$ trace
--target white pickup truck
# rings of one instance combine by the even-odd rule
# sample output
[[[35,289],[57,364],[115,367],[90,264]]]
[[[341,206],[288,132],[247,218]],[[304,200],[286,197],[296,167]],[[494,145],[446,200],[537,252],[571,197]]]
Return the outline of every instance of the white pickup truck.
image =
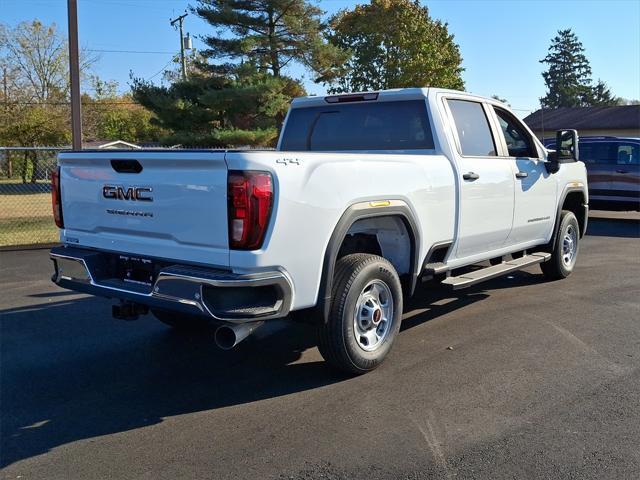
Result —
[[[419,280],[432,279],[457,290],[537,263],[549,279],[567,278],[574,266],[588,217],[588,195],[585,165],[578,161],[578,135],[573,129],[557,132],[557,151],[547,151],[531,132],[502,102],[457,91],[427,88],[294,99],[275,151],[189,150],[85,151],[62,153],[52,187],[53,206],[63,245],[50,251],[55,268],[53,279],[60,287],[121,300],[113,309],[114,317],[131,319],[150,311],[160,320],[178,329],[216,323],[215,339],[222,348],[231,348],[266,321],[290,315],[316,322],[319,333],[319,349],[327,362],[355,374],[370,371],[383,361],[399,331],[404,297],[412,295]],[[471,269],[484,261],[492,265]]]

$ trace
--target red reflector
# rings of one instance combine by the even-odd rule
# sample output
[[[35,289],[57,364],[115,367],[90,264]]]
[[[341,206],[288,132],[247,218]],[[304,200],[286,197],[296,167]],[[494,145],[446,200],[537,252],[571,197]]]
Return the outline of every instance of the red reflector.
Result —
[[[64,228],[63,216],[61,198],[60,171],[60,167],[57,168],[51,172],[51,186],[52,206],[54,219],[56,224],[58,228]]]
[[[228,175],[228,203],[229,237],[230,249],[251,250],[259,249],[262,245],[269,221],[273,202],[273,192],[272,177],[268,172],[248,171],[230,171]]]

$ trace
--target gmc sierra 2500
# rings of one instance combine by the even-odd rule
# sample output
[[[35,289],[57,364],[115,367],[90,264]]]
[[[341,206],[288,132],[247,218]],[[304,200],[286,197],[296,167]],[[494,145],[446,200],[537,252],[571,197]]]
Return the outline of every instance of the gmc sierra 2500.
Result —
[[[404,297],[413,294],[417,282],[427,276],[456,290],[538,263],[549,279],[566,278],[573,270],[588,216],[588,195],[585,165],[578,161],[578,134],[572,130],[557,132],[557,151],[547,151],[531,132],[503,103],[461,92],[427,88],[294,99],[275,151],[80,151],[60,154],[52,188],[53,206],[63,245],[50,251],[55,269],[53,280],[62,287],[121,300],[113,309],[114,317],[130,318],[150,311],[161,321],[179,329],[209,322],[219,323],[214,337],[221,347],[229,349],[266,321],[295,312],[317,322],[320,352],[331,364],[355,374],[370,371],[383,361],[399,331]],[[489,260],[493,265],[471,271],[464,268]]]

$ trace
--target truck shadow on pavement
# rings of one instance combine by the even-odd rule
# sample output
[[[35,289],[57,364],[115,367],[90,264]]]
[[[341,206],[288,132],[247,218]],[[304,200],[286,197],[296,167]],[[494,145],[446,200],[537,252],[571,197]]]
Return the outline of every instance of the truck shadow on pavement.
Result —
[[[640,220],[633,218],[596,218],[590,217],[588,222],[587,231],[587,236],[601,236],[627,238],[640,238]]]
[[[303,351],[313,346],[314,339],[301,324],[271,333],[268,340],[251,337],[230,352],[220,351],[212,341],[213,331],[196,334],[177,334],[148,316],[132,325],[113,320],[102,313],[110,310],[110,303],[100,299],[84,298],[79,300],[54,302],[25,308],[0,311],[2,334],[0,340],[2,371],[0,382],[0,400],[2,421],[0,427],[0,468],[23,459],[45,453],[57,446],[79,440],[138,428],[161,422],[165,417],[247,403],[316,388],[348,378],[331,370],[321,360],[295,364]]]
[[[1,429],[0,467],[47,452],[58,446],[80,440],[144,427],[162,422],[165,417],[210,410],[272,398],[346,381],[349,377],[330,369],[316,351],[297,364],[304,351],[315,346],[315,334],[309,326],[283,321],[269,325],[230,352],[223,352],[214,345],[211,331],[188,334],[177,334],[150,317],[143,317],[133,325],[110,319],[110,301],[94,298],[67,300],[52,294],[50,303],[0,311],[2,333],[0,346],[2,369],[0,381]],[[440,288],[433,289],[428,286],[421,288],[405,310],[403,331],[486,298],[488,294],[477,288],[466,293],[446,293]],[[539,281],[540,275],[520,273],[515,283],[525,284]],[[502,288],[501,281],[514,285],[513,279],[493,281],[493,288]],[[450,301],[442,305],[437,302],[448,295]]]

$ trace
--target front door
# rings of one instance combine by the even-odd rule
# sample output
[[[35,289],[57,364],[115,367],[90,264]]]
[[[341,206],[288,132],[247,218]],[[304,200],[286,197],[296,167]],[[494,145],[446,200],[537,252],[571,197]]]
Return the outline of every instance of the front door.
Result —
[[[506,244],[513,245],[534,241],[542,243],[547,240],[554,225],[556,211],[557,183],[547,171],[542,158],[542,153],[536,146],[532,136],[520,121],[512,114],[504,109],[493,106],[497,121],[499,125],[502,145],[502,154],[511,164],[515,181],[515,201],[513,225]]]
[[[496,145],[488,120],[486,106],[480,102],[457,99],[448,99],[447,103],[455,126],[458,154],[457,159],[460,190],[460,215],[456,253],[457,258],[465,258],[483,254],[503,247],[512,227],[514,200],[514,175],[509,161],[498,157]]]

